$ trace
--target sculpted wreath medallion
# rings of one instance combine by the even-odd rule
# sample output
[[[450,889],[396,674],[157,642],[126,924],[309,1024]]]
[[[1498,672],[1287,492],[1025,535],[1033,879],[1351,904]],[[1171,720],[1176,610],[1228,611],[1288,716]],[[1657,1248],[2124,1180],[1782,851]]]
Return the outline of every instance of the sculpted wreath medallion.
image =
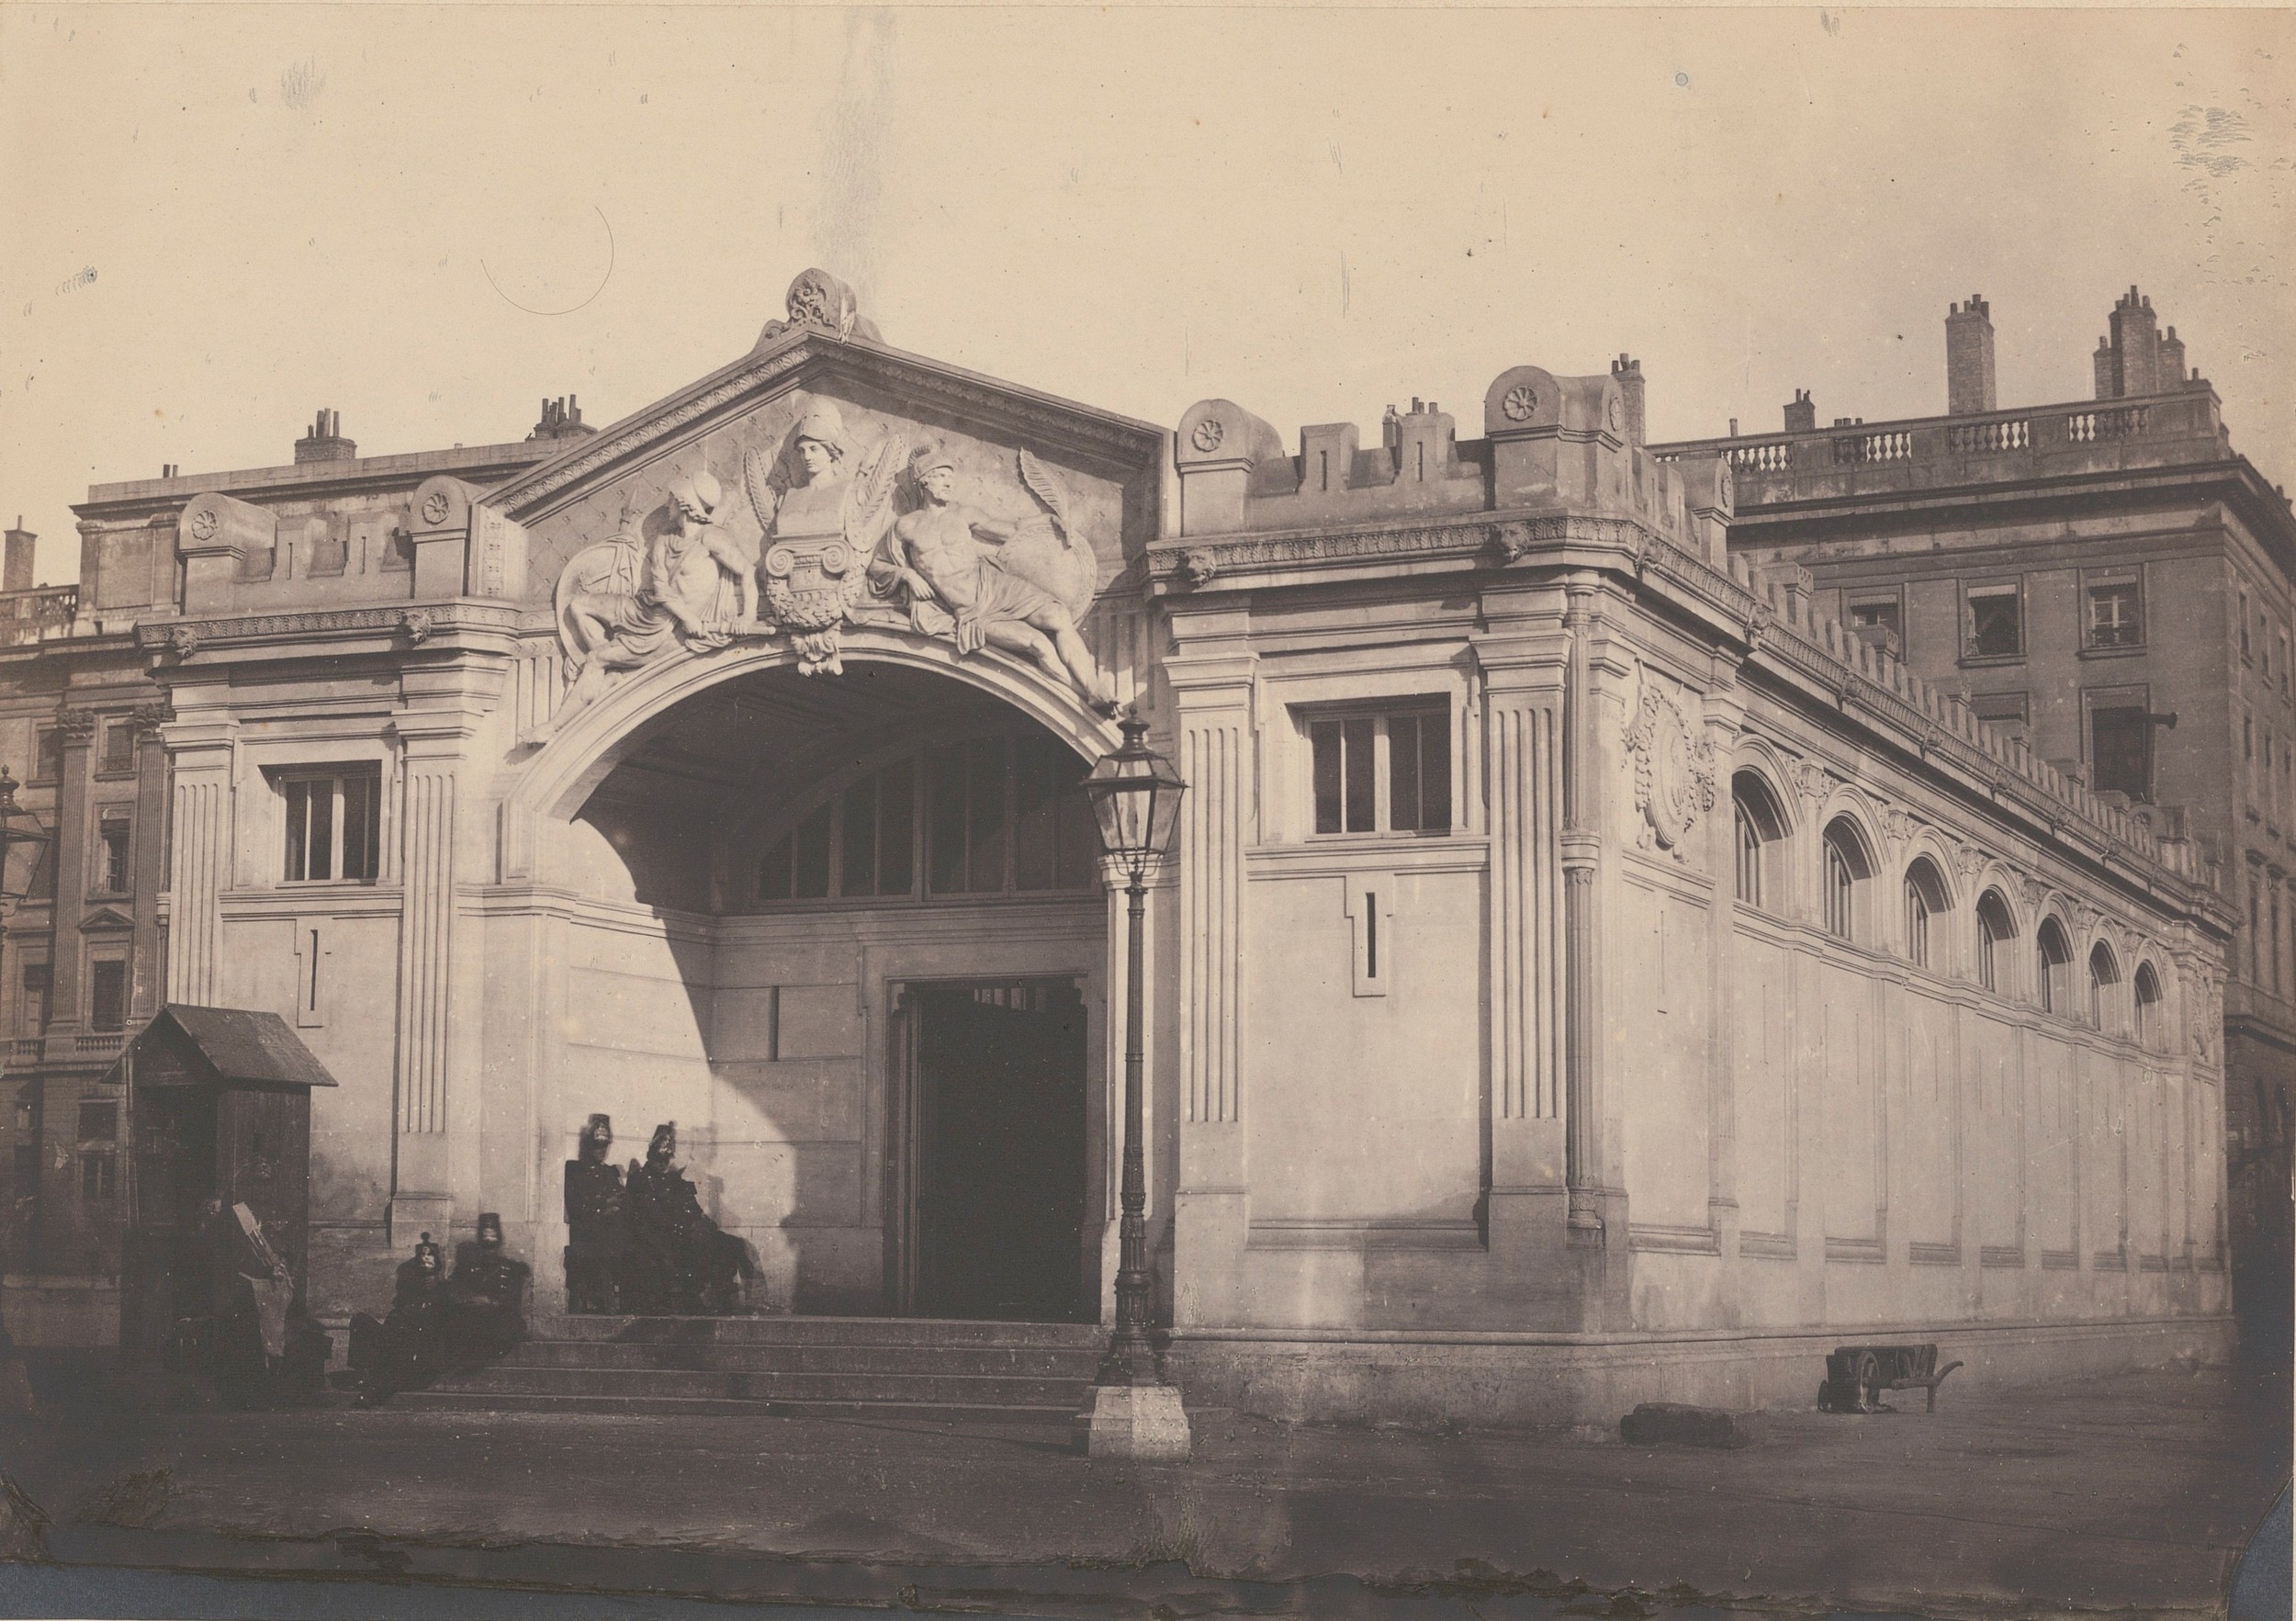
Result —
[[[1711,809],[1716,796],[1710,747],[1694,743],[1681,709],[1673,698],[1646,673],[1638,712],[1625,738],[1635,760],[1637,803],[1648,823],[1638,840],[1647,849],[1653,843],[1682,856],[1683,843],[1701,815]]]

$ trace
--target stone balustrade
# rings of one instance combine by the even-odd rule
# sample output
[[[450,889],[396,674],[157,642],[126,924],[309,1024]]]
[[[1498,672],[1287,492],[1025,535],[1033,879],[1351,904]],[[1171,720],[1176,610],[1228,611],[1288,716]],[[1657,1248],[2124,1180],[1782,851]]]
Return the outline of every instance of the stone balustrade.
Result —
[[[18,646],[69,635],[77,612],[78,585],[42,586],[28,591],[0,593],[0,646]]]
[[[1663,462],[1718,455],[1727,460],[1739,478],[1738,509],[1774,502],[2216,460],[2232,456],[2217,398],[2204,381],[2171,392],[2137,400],[2048,405],[2018,410],[1874,423],[1855,422],[1808,431],[1689,441],[1650,446],[1651,456]]]

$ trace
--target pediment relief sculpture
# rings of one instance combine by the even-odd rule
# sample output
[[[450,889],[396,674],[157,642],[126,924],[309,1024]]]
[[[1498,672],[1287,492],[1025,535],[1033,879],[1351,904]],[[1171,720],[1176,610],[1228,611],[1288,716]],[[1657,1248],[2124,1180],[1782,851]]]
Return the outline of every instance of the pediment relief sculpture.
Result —
[[[556,715],[521,739],[528,744],[545,742],[557,725],[596,699],[614,672],[641,668],[682,647],[702,653],[723,647],[750,626],[749,558],[716,527],[724,492],[717,479],[703,470],[675,480],[666,506],[649,518],[626,501],[614,535],[579,550],[562,571],[554,592],[556,621],[572,679]]]
[[[1075,500],[1026,447],[1014,452],[1011,492],[974,499],[983,470],[962,464],[957,454],[896,426],[865,444],[832,400],[808,400],[781,442],[754,445],[742,456],[739,480],[759,530],[755,561],[727,528],[734,514],[719,479],[705,468],[680,475],[662,507],[645,514],[626,500],[615,535],[575,550],[556,588],[557,625],[572,679],[557,714],[521,740],[536,745],[602,692],[613,675],[681,652],[706,656],[737,638],[788,636],[803,674],[841,674],[844,628],[863,625],[945,640],[967,657],[988,647],[1033,661],[1106,713],[1114,704],[1079,627],[1099,587],[1099,554],[1080,528]]]

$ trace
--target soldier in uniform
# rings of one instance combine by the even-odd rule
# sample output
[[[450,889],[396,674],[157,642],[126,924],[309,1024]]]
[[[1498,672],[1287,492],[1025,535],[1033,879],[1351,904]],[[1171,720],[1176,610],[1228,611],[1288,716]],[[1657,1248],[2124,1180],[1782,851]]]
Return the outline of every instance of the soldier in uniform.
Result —
[[[442,1251],[427,1232],[422,1234],[411,1257],[398,1266],[393,1302],[387,1317],[379,1321],[366,1312],[354,1317],[350,1325],[349,1365],[358,1382],[362,1397],[369,1402],[383,1401],[397,1390],[421,1387],[445,1364],[442,1288],[444,1276]]]
[[[487,1211],[478,1217],[476,1239],[457,1244],[454,1270],[444,1289],[445,1338],[449,1359],[459,1366],[483,1362],[502,1355],[524,1338],[524,1305],[531,1267],[506,1254],[500,1214]]]
[[[568,1311],[572,1313],[612,1313],[624,1309],[622,1295],[631,1252],[627,1199],[621,1169],[607,1161],[613,1139],[609,1115],[591,1114],[581,1135],[577,1158],[564,1163],[564,1204],[569,1241],[565,1252]]]
[[[664,1122],[652,1136],[644,1165],[632,1162],[626,1177],[633,1247],[633,1277],[639,1300],[634,1310],[653,1312],[726,1314],[738,1309],[742,1281],[755,1275],[743,1241],[722,1231],[703,1210],[692,1181],[674,1166],[676,1138],[674,1122]]]

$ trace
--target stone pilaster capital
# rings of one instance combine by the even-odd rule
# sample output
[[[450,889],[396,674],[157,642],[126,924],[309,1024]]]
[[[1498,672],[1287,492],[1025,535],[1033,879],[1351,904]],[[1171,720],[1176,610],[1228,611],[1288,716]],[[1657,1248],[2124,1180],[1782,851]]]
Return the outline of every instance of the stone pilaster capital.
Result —
[[[1593,829],[1564,829],[1558,837],[1562,865],[1568,874],[1590,874],[1599,863],[1603,837]]]
[[[94,736],[99,717],[93,709],[68,705],[58,711],[57,725],[66,748],[85,747]]]

